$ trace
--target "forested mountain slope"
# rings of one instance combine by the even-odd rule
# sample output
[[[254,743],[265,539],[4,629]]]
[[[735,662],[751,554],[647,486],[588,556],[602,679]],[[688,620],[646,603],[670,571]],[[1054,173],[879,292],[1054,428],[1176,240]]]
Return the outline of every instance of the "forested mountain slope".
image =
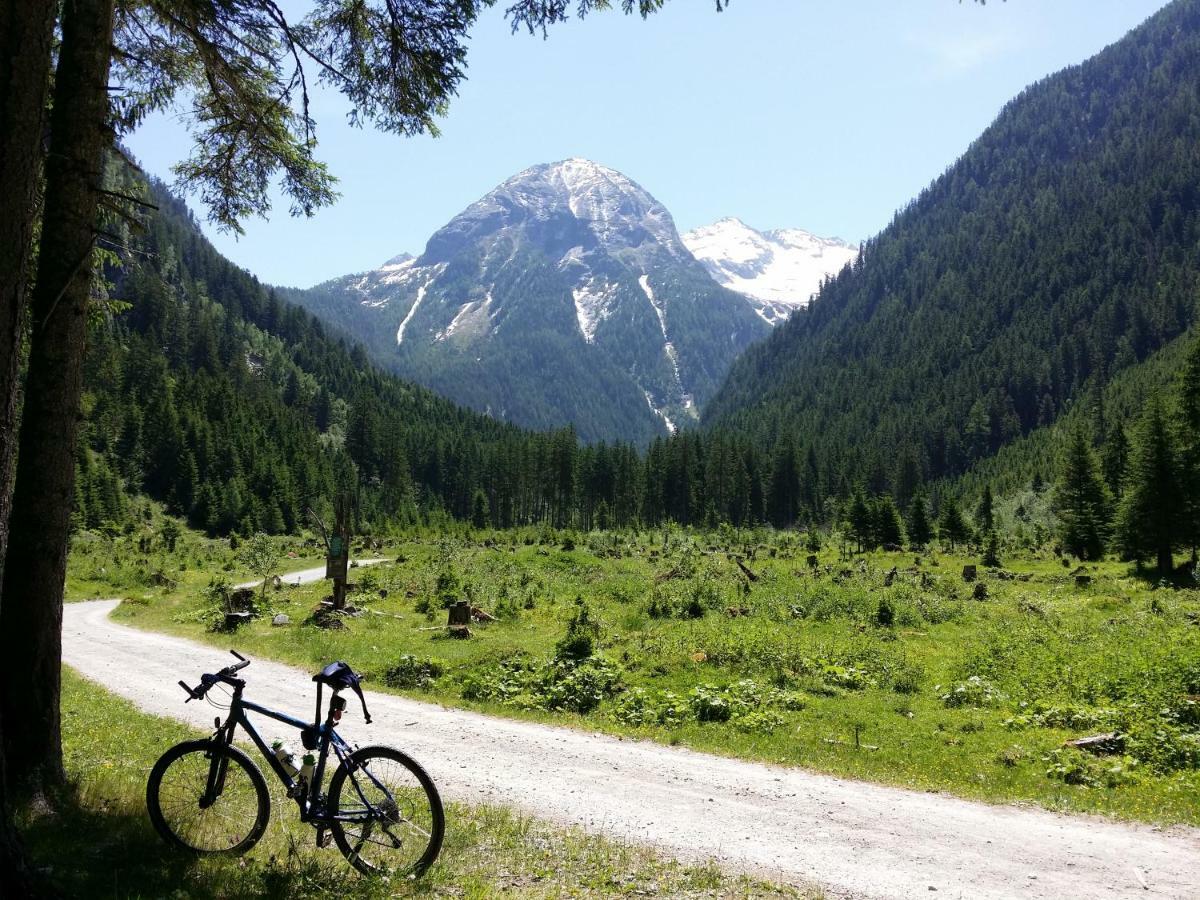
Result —
[[[564,520],[574,512],[576,467],[596,463],[624,473],[623,483],[632,492],[641,470],[633,448],[609,447],[581,451],[571,430],[536,435],[470,411],[372,366],[363,348],[332,337],[314,316],[284,301],[216,252],[199,231],[183,204],[155,185],[151,196],[158,208],[134,242],[136,251],[124,268],[109,271],[113,295],[131,304],[127,310],[94,327],[89,338],[76,509],[81,527],[120,526],[131,494],[146,494],[210,533],[292,530],[302,524],[304,505],[329,499],[340,486],[357,487],[365,525],[408,520],[420,512],[482,517],[499,524]],[[611,478],[597,487],[616,505]]]
[[[1094,382],[1101,385],[1179,336],[1195,318],[1200,255],[1200,1],[1177,0],[1120,41],[1083,64],[1044,79],[1013,100],[966,154],[866,245],[855,264],[824,288],[813,303],[740,358],[705,414],[707,424],[750,434],[767,447],[786,434],[812,444],[823,467],[863,478],[876,490],[887,488],[900,469],[934,479],[963,472],[1014,439],[1054,420]]]
[[[585,442],[627,440],[642,444],[697,420],[699,407],[712,396],[738,352],[770,330],[745,297],[719,286],[683,244],[669,212],[644,189],[620,173],[585,159],[569,159],[519,172],[458,215],[432,236],[420,257],[399,256],[378,269],[285,294],[366,344],[377,362],[452,399],[506,421],[540,429],[572,424]]]

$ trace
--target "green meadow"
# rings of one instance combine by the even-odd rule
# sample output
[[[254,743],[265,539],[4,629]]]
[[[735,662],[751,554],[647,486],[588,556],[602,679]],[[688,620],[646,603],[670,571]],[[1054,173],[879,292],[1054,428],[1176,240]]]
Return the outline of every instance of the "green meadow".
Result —
[[[704,532],[675,529],[634,532],[478,531],[464,528],[452,535],[414,536],[356,548],[356,555],[385,557],[381,565],[351,569],[353,615],[312,618],[330,585],[267,588],[246,605],[256,617],[232,633],[223,630],[229,585],[253,576],[227,542],[184,534],[174,552],[140,552],[132,538],[106,538],[77,544],[71,560],[71,597],[122,597],[117,620],[311,668],[342,658],[367,675],[369,688],[497,714],[622,735],[924,790],[1158,823],[1200,823],[1200,591],[1155,584],[1124,563],[1081,564],[1048,551],[1003,555],[997,568],[982,567],[977,553],[933,551],[854,555],[826,546],[812,564],[802,536],[769,530]],[[447,605],[464,599],[496,620],[471,622],[469,639],[448,636]],[[279,539],[275,572],[303,568],[317,558],[311,541]],[[1115,734],[1108,752],[1097,756],[1063,744],[1095,734]],[[977,565],[977,579],[963,579],[965,565]],[[271,624],[281,612],[290,624]]]

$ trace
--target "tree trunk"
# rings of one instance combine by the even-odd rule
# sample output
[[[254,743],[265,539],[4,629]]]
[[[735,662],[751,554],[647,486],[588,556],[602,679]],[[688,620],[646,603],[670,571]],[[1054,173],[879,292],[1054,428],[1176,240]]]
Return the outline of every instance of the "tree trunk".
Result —
[[[36,895],[36,887],[18,831],[13,820],[13,812],[5,783],[5,767],[2,744],[0,742],[0,897],[28,897]],[[3,723],[0,720],[0,735],[4,734]]]
[[[37,215],[37,192],[43,158],[42,147],[56,7],[54,0],[26,0],[0,5],[0,576],[6,551],[17,433],[18,385],[23,331],[26,314],[32,243]]]
[[[54,0],[27,0],[0,4],[0,572],[2,576],[8,538],[17,429],[18,384],[32,250],[37,212],[37,191],[42,168],[42,146],[56,8]],[[0,896],[20,897],[32,895],[34,888],[22,843],[13,820],[13,811],[5,786],[4,740],[0,737]],[[0,717],[0,736],[5,732]]]
[[[91,261],[104,159],[110,144],[107,91],[113,21],[113,0],[65,0],[62,16],[62,39],[56,73],[38,273],[31,300],[32,327],[29,364],[10,526],[9,564],[5,567],[0,615],[0,648],[7,672],[0,697],[0,718],[10,726],[3,736],[9,786],[16,792],[49,788],[64,781],[59,717],[62,601],[74,490],[75,448],[92,271]]]
[[[1164,577],[1171,577],[1174,573],[1173,553],[1170,544],[1157,548],[1157,567],[1160,574]]]

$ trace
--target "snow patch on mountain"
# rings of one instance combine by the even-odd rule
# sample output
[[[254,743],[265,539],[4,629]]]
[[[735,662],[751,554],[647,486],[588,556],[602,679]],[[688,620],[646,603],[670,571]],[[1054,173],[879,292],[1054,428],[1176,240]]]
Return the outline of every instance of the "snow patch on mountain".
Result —
[[[649,409],[658,417],[662,420],[668,431],[672,434],[676,433],[677,427],[669,417],[664,410],[655,405],[652,395],[649,391],[643,390],[644,395]]]
[[[697,418],[693,396],[685,390],[680,370],[678,354],[676,347],[669,339],[666,326],[664,304],[660,301],[656,300],[654,292],[649,283],[649,274],[642,274],[638,280],[641,287],[652,307],[657,315],[663,340],[663,349],[672,366],[674,381],[680,395],[683,406],[692,416]],[[673,433],[674,425],[663,415],[664,420],[668,422],[668,426]]]
[[[412,305],[398,327],[396,338],[397,346],[402,343],[405,329],[414,316],[422,302],[429,287],[444,267],[438,266],[433,268],[426,281],[418,290],[417,295]]]
[[[819,237],[801,229],[782,229],[762,232],[752,228],[737,218],[730,217],[688,232],[682,236],[683,243],[706,268],[717,282],[748,297],[758,314],[772,326],[784,320],[796,308],[807,305],[826,277],[834,275],[857,257],[860,248],[839,239]]]
[[[572,294],[580,331],[587,343],[594,343],[596,329],[600,323],[612,313],[612,302],[618,289],[618,285],[608,283],[591,276],[583,285],[572,289]]]

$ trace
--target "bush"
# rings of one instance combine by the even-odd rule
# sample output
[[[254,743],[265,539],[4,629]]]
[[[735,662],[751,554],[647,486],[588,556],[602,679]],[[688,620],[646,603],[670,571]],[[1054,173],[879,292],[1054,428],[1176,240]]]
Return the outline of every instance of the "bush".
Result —
[[[448,608],[460,599],[462,588],[460,580],[452,568],[446,567],[438,573],[435,589],[435,594],[439,605],[443,608]]]
[[[386,670],[383,676],[384,683],[395,688],[417,688],[428,689],[445,671],[441,662],[431,659],[420,659],[410,654],[405,654],[398,658],[396,665]]]
[[[1161,720],[1132,728],[1127,740],[1127,745],[1130,755],[1148,765],[1155,771],[1164,774],[1180,770],[1200,769],[1200,734],[1185,731],[1171,722]]]
[[[576,664],[560,661],[550,665],[542,673],[541,695],[544,699],[544,708],[552,710],[565,710],[584,714],[597,707],[605,699],[614,695],[622,686],[620,672],[610,663],[600,658],[590,658],[583,662]]]
[[[882,627],[891,627],[895,619],[895,612],[890,602],[886,596],[881,597],[876,612],[875,619],[876,624]]]
[[[523,709],[563,710],[582,714],[593,710],[603,701],[619,693],[624,688],[620,670],[609,661],[593,657],[580,662],[556,659],[540,663],[518,656],[506,660],[488,671],[468,673],[462,680],[461,693],[464,699],[489,701]]]
[[[689,701],[691,710],[698,722],[724,722],[730,719],[733,711],[729,699],[718,689],[710,685],[705,684],[696,686],[689,694]]]
[[[1076,750],[1057,748],[1042,758],[1047,763],[1046,776],[1074,786],[1114,788],[1131,781],[1136,777],[1137,761],[1127,756],[1115,757],[1102,761],[1086,755]]]
[[[981,676],[974,675],[944,690],[940,684],[935,688],[944,705],[951,708],[996,706],[1004,699],[1004,695],[989,681]]]
[[[784,719],[778,714],[768,709],[756,709],[738,717],[733,720],[733,726],[740,731],[748,733],[771,733],[784,725]]]
[[[1030,727],[1040,727],[1076,730],[1096,730],[1116,727],[1121,722],[1122,717],[1118,710],[1110,708],[1091,708],[1068,704],[1060,705],[1048,705],[1038,702],[1020,715],[1005,720],[1004,725],[1011,729]]]
[[[918,665],[906,662],[899,665],[891,675],[891,685],[894,692],[899,694],[910,695],[918,693],[924,677],[924,670]]]
[[[588,605],[581,597],[577,597],[575,609],[569,622],[566,633],[556,646],[555,655],[558,660],[579,662],[592,656],[599,638],[599,623],[592,619]]]

